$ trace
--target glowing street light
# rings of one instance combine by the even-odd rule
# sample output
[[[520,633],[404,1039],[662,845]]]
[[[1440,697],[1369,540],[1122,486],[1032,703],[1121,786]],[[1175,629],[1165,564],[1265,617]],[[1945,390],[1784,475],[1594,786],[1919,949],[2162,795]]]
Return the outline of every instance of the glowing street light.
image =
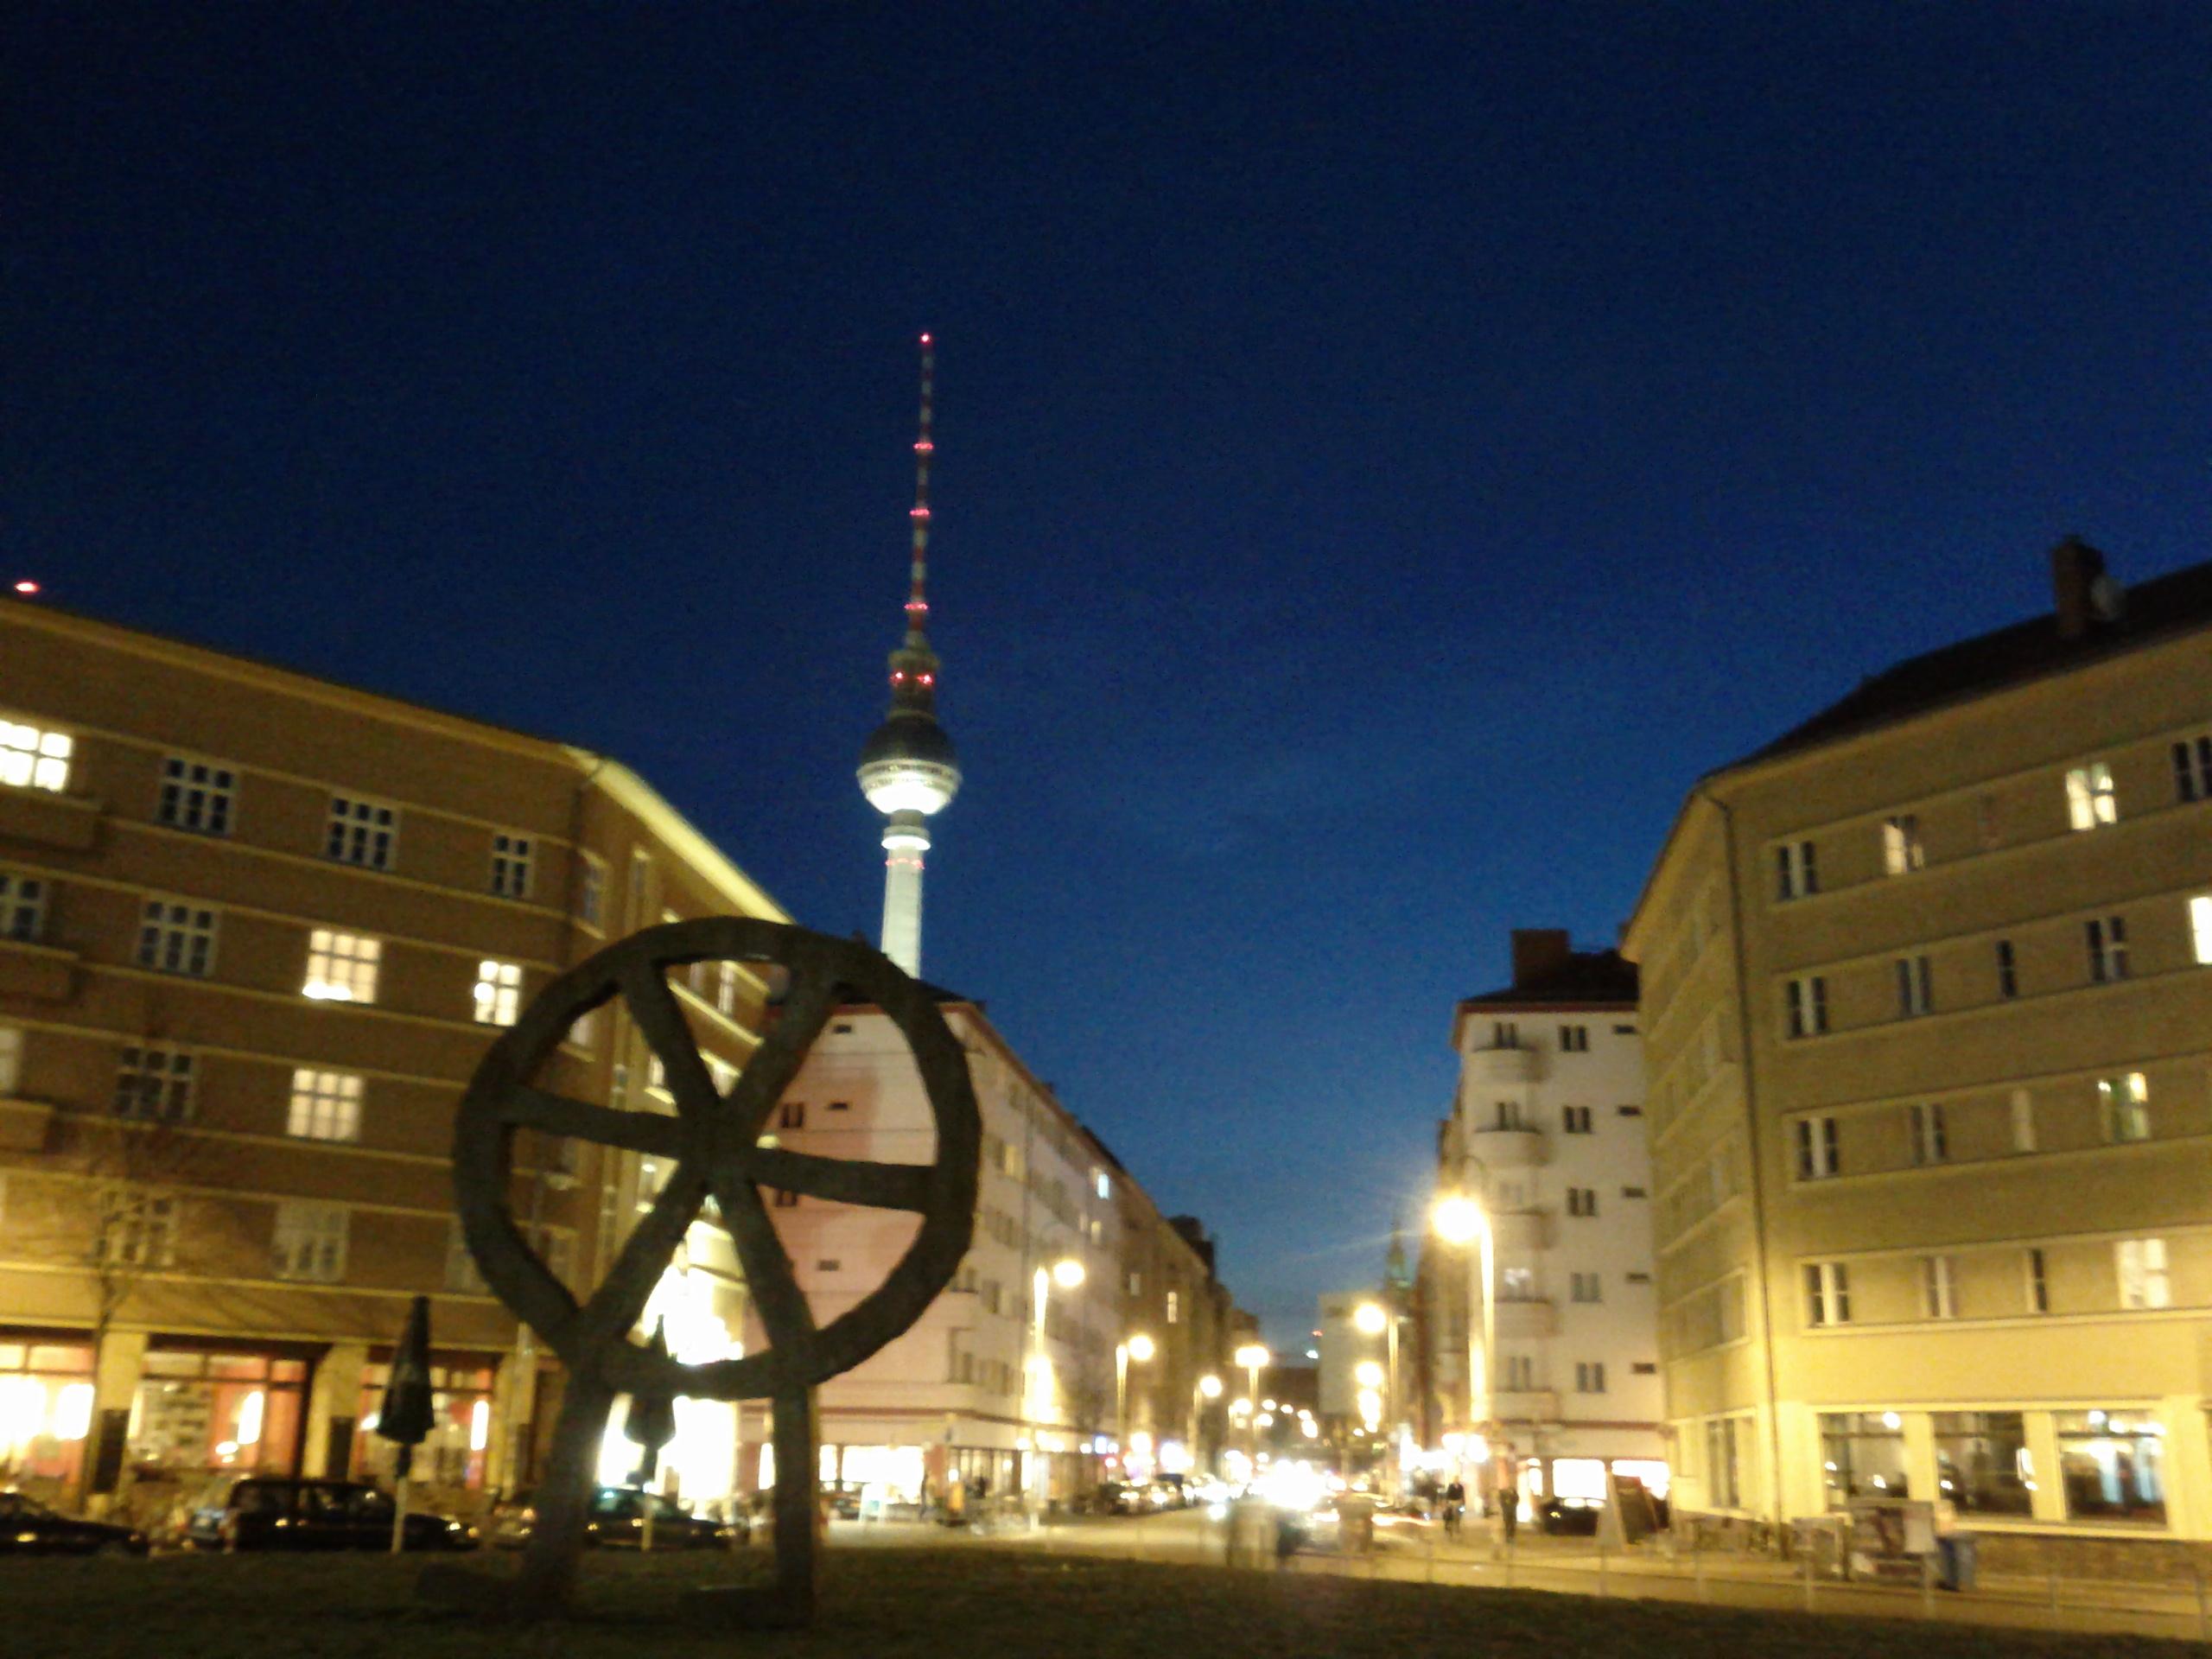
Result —
[[[1470,1296],[1481,1295],[1480,1353],[1471,1357],[1470,1374],[1471,1427],[1486,1445],[1495,1438],[1494,1406],[1491,1382],[1492,1357],[1496,1348],[1496,1269],[1494,1238],[1487,1212],[1471,1195],[1452,1192],[1440,1198],[1432,1210],[1431,1224],[1437,1236],[1448,1244],[1461,1248],[1479,1246],[1479,1277],[1470,1275]],[[1473,1345],[1475,1327],[1470,1320],[1470,1343]],[[1473,1390],[1479,1386],[1479,1407]]]
[[[1152,1359],[1156,1351],[1153,1339],[1146,1333],[1135,1333],[1116,1347],[1116,1451],[1122,1454],[1124,1478],[1128,1474],[1127,1447],[1129,1442],[1127,1405],[1128,1374],[1130,1363],[1146,1363]]]
[[[1072,1291],[1084,1284],[1086,1273],[1081,1260],[1066,1255],[1048,1265],[1038,1265],[1032,1278],[1033,1317],[1031,1357],[1026,1369],[1030,1403],[1030,1441],[1041,1447],[1041,1422],[1051,1408],[1053,1381],[1045,1347],[1048,1298],[1052,1285]],[[1032,1529],[1040,1525],[1041,1487],[1044,1466],[1041,1456],[1033,1455],[1027,1479]]]
[[[1255,1343],[1241,1345],[1233,1356],[1236,1363],[1248,1372],[1251,1401],[1260,1399],[1260,1373],[1271,1357],[1268,1348]],[[1255,1458],[1258,1449],[1258,1432],[1255,1421],[1250,1430],[1251,1447]]]
[[[1355,1370],[1355,1380],[1361,1387],[1370,1389],[1379,1389],[1385,1382],[1385,1370],[1383,1365],[1371,1360],[1359,1362]]]

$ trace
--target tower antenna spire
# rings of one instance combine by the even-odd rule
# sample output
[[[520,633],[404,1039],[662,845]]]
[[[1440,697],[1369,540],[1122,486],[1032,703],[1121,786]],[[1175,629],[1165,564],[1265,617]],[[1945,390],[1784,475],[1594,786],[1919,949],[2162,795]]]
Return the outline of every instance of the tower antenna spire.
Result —
[[[914,446],[916,469],[915,500],[910,514],[912,528],[912,555],[909,598],[906,606],[909,646],[918,645],[925,639],[928,607],[926,595],[927,553],[931,517],[929,482],[933,451],[932,423],[934,346],[931,334],[923,333],[919,339],[920,361],[918,432]]]

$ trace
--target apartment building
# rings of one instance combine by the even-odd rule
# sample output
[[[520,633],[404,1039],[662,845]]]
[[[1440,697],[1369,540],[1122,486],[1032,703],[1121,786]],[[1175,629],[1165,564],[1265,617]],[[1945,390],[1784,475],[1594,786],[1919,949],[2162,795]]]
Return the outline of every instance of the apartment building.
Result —
[[[381,1468],[389,1452],[369,1432],[410,1295],[430,1293],[439,1424],[415,1466],[452,1502],[526,1480],[557,1404],[558,1374],[478,1279],[453,1220],[448,1159],[453,1108],[485,1047],[547,979],[623,932],[671,917],[734,913],[782,919],[775,904],[635,775],[605,757],[311,677],[17,601],[0,600],[0,1479],[147,1512],[193,1495],[211,1474],[259,1470],[318,1474]],[[513,1205],[555,1272],[585,1291],[665,1176],[648,1158],[524,1134]],[[702,1224],[653,1301],[683,1358],[732,1353],[745,1299],[726,1236]],[[615,1004],[578,1023],[549,1084],[604,1105],[665,1108],[658,1065]],[[714,1070],[733,1077],[754,1045],[764,991],[740,964],[702,964],[673,988]],[[729,1408],[686,1401],[673,1462],[688,1496],[730,1491],[737,1433]],[[632,1449],[613,1441],[607,1471],[625,1473]]]
[[[1459,1003],[1452,1035],[1461,1068],[1452,1111],[1440,1134],[1439,1191],[1474,1198],[1486,1220],[1492,1250],[1486,1285],[1479,1241],[1427,1240],[1420,1285],[1425,1328],[1419,1347],[1434,1370],[1427,1391],[1442,1403],[1433,1415],[1519,1464],[1524,1497],[1604,1498],[1608,1469],[1665,1491],[1667,1475],[1654,1278],[1650,1167],[1643,1115],[1643,1083],[1636,969],[1613,951],[1575,951],[1563,930],[1514,930],[1510,986]]]
[[[1897,664],[1759,752],[1701,780],[1684,804],[1639,903],[1627,946],[1642,968],[1664,1364],[1682,1509],[1775,1521],[1878,1493],[1950,1500],[1999,1563],[2072,1552],[2081,1566],[2157,1559],[2156,1543],[2212,1538],[2212,1471],[2205,1422],[2212,1368],[2212,565],[2196,566],[2120,593],[2095,550],[2070,539],[2052,553],[2055,611]]]
[[[975,1243],[955,1281],[906,1334],[818,1391],[823,1475],[909,1501],[957,1476],[968,1488],[1047,1503],[1069,1502],[1113,1467],[1122,1422],[1147,1439],[1146,1459],[1170,1469],[1190,1457],[1189,1393],[1219,1359],[1205,1356],[1226,1329],[1226,1297],[1211,1274],[1210,1243],[1201,1251],[1178,1224],[1164,1220],[1133,1179],[1029,1069],[976,1003],[941,993],[940,1007],[967,1052],[983,1126]],[[840,1010],[779,1104],[778,1141],[798,1150],[862,1160],[927,1162],[935,1154],[928,1101],[903,1037],[878,1008],[857,1006]],[[919,1223],[912,1217],[780,1192],[770,1211],[818,1321],[831,1319],[875,1287],[911,1243]],[[766,1424],[747,1425],[756,1443]]]

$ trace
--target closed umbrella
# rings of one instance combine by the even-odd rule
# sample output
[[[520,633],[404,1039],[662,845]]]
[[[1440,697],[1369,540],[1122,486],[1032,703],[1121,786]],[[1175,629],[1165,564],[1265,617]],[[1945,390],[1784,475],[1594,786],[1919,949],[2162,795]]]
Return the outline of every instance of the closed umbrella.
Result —
[[[644,1514],[640,1548],[647,1551],[652,1547],[655,1499],[652,1490],[661,1450],[674,1439],[677,1428],[673,1397],[664,1391],[636,1394],[631,1399],[626,1419],[625,1437],[641,1447],[643,1454],[636,1482],[643,1491]],[[650,1351],[659,1360],[670,1357],[664,1336],[664,1320],[657,1320]]]
[[[391,1360],[376,1433],[396,1446],[396,1504],[391,1548],[394,1554],[403,1550],[412,1450],[426,1438],[435,1420],[429,1368],[429,1318],[428,1296],[413,1297],[408,1319]]]

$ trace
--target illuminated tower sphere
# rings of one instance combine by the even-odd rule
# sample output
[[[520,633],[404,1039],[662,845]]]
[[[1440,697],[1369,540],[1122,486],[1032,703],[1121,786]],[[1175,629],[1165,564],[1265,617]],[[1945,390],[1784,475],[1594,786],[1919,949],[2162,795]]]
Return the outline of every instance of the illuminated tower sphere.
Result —
[[[924,855],[931,845],[926,819],[951,802],[962,779],[952,744],[936,718],[934,703],[938,659],[927,641],[926,556],[929,528],[928,477],[933,447],[931,431],[933,349],[930,334],[921,336],[921,395],[915,505],[912,510],[912,563],[903,644],[889,658],[892,702],[887,716],[863,747],[857,777],[869,804],[885,815],[886,883],[880,949],[908,974],[919,975]]]

